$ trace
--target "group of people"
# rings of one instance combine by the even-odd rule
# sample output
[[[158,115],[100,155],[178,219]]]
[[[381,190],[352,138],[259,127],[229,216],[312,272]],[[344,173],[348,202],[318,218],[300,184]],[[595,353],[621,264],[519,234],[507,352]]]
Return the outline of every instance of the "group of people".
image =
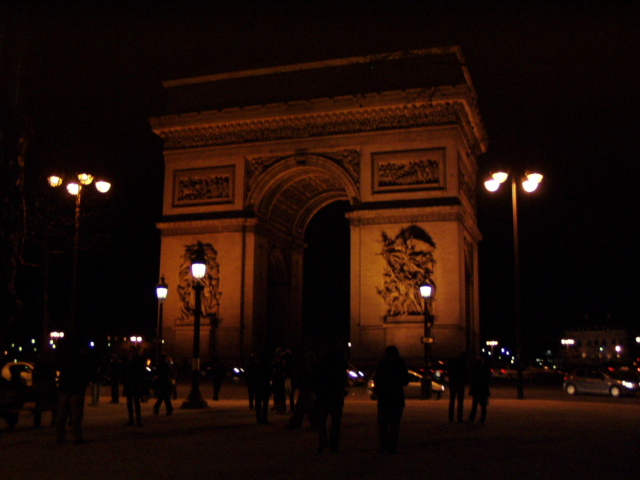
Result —
[[[51,423],[55,428],[57,442],[65,443],[69,426],[75,443],[84,443],[83,422],[86,392],[91,385],[91,399],[89,405],[97,405],[100,387],[105,378],[104,374],[99,374],[96,364],[81,343],[72,339],[66,339],[58,344],[54,361],[39,357],[34,364],[32,376],[33,383],[34,409],[34,427],[40,427],[43,412],[50,411],[52,416]],[[158,414],[164,403],[167,415],[171,415],[173,410],[171,401],[175,394],[175,371],[169,358],[162,353],[157,360],[152,379],[144,359],[135,346],[130,346],[123,361],[116,355],[112,356],[106,371],[111,383],[111,403],[120,403],[120,387],[126,400],[128,420],[124,425],[142,427],[141,403],[148,393],[147,390],[150,386],[156,394],[156,401],[153,407],[154,414]],[[9,430],[18,423],[20,410],[25,402],[28,389],[25,380],[21,376],[19,368],[11,367],[11,380],[0,378],[0,416],[7,424]]]
[[[290,413],[288,428],[300,428],[306,416],[310,427],[318,432],[318,453],[328,448],[330,452],[339,452],[343,406],[348,390],[348,365],[343,350],[338,347],[327,347],[295,356],[289,350],[277,349],[275,355],[261,354],[253,355],[245,371],[249,396],[249,407],[254,410],[258,425],[268,424],[269,410],[286,414],[288,382]],[[66,341],[59,348],[55,365],[40,359],[36,363],[33,376],[36,399],[34,426],[40,426],[41,412],[51,410],[58,442],[65,442],[69,424],[76,443],[84,443],[82,424],[87,386],[95,381],[85,350],[77,342]],[[409,381],[408,367],[395,346],[388,346],[373,375],[374,393],[377,400],[377,425],[381,452],[397,453],[401,419],[405,406],[404,387]],[[469,394],[473,399],[467,422],[474,422],[479,407],[481,424],[486,421],[491,371],[481,357],[471,363],[467,354],[463,353],[449,362],[447,370],[450,394],[448,414],[450,422],[464,422],[464,408],[465,390],[469,385]],[[118,403],[120,383],[127,402],[128,420],[125,425],[142,427],[141,403],[148,378],[146,363],[135,346],[130,346],[123,362],[117,357],[111,357],[110,376],[119,379],[112,387],[112,403]],[[152,413],[158,415],[163,404],[167,416],[172,414],[176,374],[170,358],[161,353],[156,362],[152,383],[156,398]],[[26,386],[17,369],[12,379],[0,385],[0,392],[10,390],[24,393]],[[11,426],[16,425],[21,399],[17,396],[15,408],[0,410],[0,415]],[[214,400],[218,399],[221,382],[217,376],[214,380]],[[270,409],[270,400],[273,395],[273,405]]]
[[[448,414],[449,418],[449,422],[453,422],[456,418],[459,423],[464,422],[464,410],[465,390],[467,385],[470,385],[469,390],[469,394],[472,398],[472,406],[467,422],[474,423],[479,406],[480,408],[480,415],[479,422],[483,424],[486,420],[487,410],[490,394],[491,370],[483,358],[478,358],[470,365],[468,354],[463,353],[449,362],[448,369],[449,385],[450,393]]]

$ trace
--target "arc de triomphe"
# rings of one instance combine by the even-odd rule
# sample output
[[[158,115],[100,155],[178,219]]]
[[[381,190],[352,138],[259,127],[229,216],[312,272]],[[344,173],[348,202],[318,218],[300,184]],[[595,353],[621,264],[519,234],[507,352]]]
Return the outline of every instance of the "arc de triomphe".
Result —
[[[424,303],[417,288],[426,281],[437,287],[430,308],[434,317],[432,355],[448,358],[463,351],[477,353],[479,336],[477,245],[480,239],[476,216],[477,155],[485,151],[486,141],[475,92],[459,49],[455,47],[284,66],[164,82],[168,114],[151,120],[153,131],[164,140],[165,176],[160,269],[171,289],[164,307],[165,350],[177,360],[191,357],[193,338],[193,300],[188,253],[197,242],[204,244],[209,266],[203,296],[202,357],[220,356],[231,361],[244,361],[253,350],[302,344],[304,230],[316,212],[334,201],[347,201],[350,232],[350,314],[351,357],[364,360],[378,358],[386,345],[395,344],[406,358],[419,358],[423,355]]]

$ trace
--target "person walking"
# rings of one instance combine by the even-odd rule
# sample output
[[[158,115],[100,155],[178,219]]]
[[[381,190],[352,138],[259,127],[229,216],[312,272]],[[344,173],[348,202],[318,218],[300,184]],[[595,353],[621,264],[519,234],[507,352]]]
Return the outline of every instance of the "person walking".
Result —
[[[271,366],[267,356],[263,352],[256,355],[253,375],[254,383],[255,401],[254,406],[258,425],[268,425],[269,400],[271,395]]]
[[[153,381],[155,392],[157,399],[153,408],[153,414],[158,415],[163,402],[166,409],[166,415],[168,416],[172,415],[173,410],[172,401],[171,403],[173,389],[172,380],[174,376],[172,367],[166,354],[161,354],[158,360]]]
[[[464,409],[465,389],[469,379],[469,373],[468,357],[466,353],[463,353],[451,360],[448,365],[447,371],[449,382],[449,400],[448,419],[450,423],[454,422],[454,417],[457,413],[457,422],[464,422]]]
[[[75,443],[84,443],[84,439],[82,426],[85,400],[85,394],[90,378],[89,363],[85,352],[75,340],[65,339],[59,346],[59,354],[56,368],[59,372],[58,383],[59,400],[58,415],[56,421],[56,436],[58,444],[66,442],[66,429],[70,419]]]
[[[478,358],[474,363],[471,374],[471,384],[469,394],[473,398],[472,405],[469,417],[467,422],[474,423],[478,405],[480,406],[480,416],[479,423],[484,424],[486,419],[488,402],[490,394],[490,389],[491,371],[489,367],[482,358]]]
[[[287,398],[285,385],[287,373],[286,367],[282,355],[283,349],[278,348],[271,366],[271,380],[273,399],[273,408],[277,413],[282,414],[286,413],[286,402]]]
[[[51,422],[51,426],[55,426],[58,409],[58,399],[57,375],[53,363],[41,355],[35,361],[32,375],[33,387],[35,394],[34,423],[34,428],[40,428],[42,423],[42,414],[46,411],[51,411],[52,415]]]
[[[121,372],[122,366],[121,361],[116,354],[112,354],[109,362],[108,371],[109,382],[111,391],[111,404],[118,404],[120,399],[120,392]]]
[[[145,364],[143,358],[140,356],[136,347],[133,345],[129,347],[127,359],[123,362],[122,367],[123,394],[127,400],[127,408],[129,420],[124,426],[130,426],[137,425],[139,428],[143,426],[141,418],[141,399],[145,373]]]
[[[331,453],[339,453],[342,416],[344,404],[344,399],[347,393],[347,372],[348,366],[342,350],[338,347],[334,347],[318,360],[314,370],[313,379],[313,396],[315,397],[317,418],[317,427],[319,438],[318,453],[322,453],[328,445]],[[331,427],[329,433],[327,429],[327,419],[331,416]]]
[[[377,398],[377,419],[380,447],[380,452],[397,453],[400,423],[405,405],[404,387],[409,381],[409,373],[405,362],[396,346],[391,345],[386,348],[384,356],[378,365],[373,376],[374,392]]]
[[[211,373],[213,388],[213,400],[218,402],[220,393],[226,374],[225,368],[220,361],[219,357],[214,357],[211,368]]]

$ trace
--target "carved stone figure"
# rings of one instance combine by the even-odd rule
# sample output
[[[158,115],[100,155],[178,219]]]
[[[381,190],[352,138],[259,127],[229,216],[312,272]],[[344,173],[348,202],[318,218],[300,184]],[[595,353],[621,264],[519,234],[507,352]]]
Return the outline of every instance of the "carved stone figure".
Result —
[[[387,316],[422,315],[425,310],[425,303],[419,292],[420,286],[426,283],[435,284],[431,279],[435,262],[433,255],[435,244],[427,232],[414,224],[401,230],[399,234],[392,238],[382,231],[383,248],[381,253],[387,262],[383,274],[383,288],[377,288],[378,294],[382,296],[387,304]]]
[[[205,277],[200,280],[204,287],[201,300],[202,306],[201,318],[204,324],[213,324],[218,321],[219,317],[220,299],[222,294],[219,292],[220,272],[219,265],[217,261],[217,252],[211,244],[205,244],[203,245],[207,267]],[[180,317],[177,323],[184,324],[189,324],[193,322],[194,300],[193,280],[191,274],[191,260],[198,245],[185,245],[185,250],[179,272],[179,284],[177,289],[180,300]]]

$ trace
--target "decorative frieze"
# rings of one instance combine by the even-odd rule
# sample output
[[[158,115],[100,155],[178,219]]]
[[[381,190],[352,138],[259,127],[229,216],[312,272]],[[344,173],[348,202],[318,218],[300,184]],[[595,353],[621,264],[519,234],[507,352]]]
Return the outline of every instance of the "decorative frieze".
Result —
[[[412,104],[373,109],[364,109],[278,117],[280,118],[259,119],[177,128],[157,129],[156,133],[164,140],[164,150],[171,150],[223,145],[317,137],[342,134],[363,133],[385,130],[457,124],[463,124],[470,127],[464,107],[459,101],[434,105],[426,104]]]

